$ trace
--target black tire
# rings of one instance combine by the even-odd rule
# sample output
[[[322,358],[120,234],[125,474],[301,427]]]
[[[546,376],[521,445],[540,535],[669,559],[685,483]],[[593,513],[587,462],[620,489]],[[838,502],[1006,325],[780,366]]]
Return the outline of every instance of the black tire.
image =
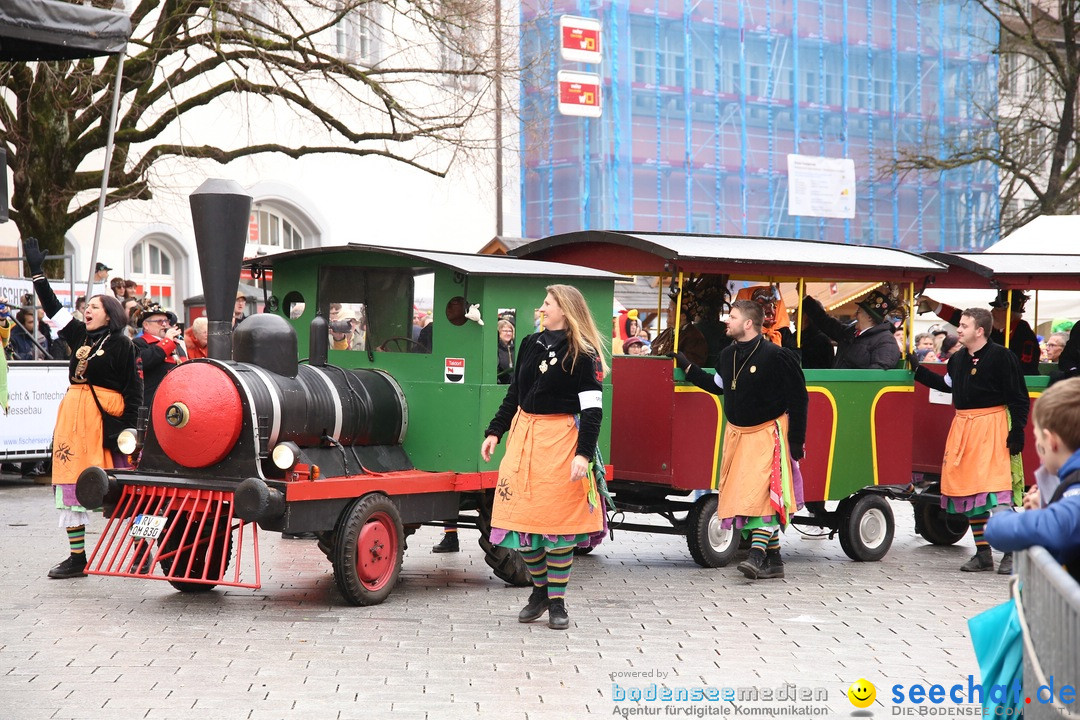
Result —
[[[338,523],[331,552],[335,581],[343,596],[352,605],[365,606],[379,604],[389,596],[396,584],[401,570],[404,549],[402,521],[396,505],[383,493],[370,493],[353,502],[343,513]]]
[[[585,547],[575,546],[573,553],[576,556],[583,556],[592,553],[595,548],[593,547]]]
[[[180,571],[185,572],[190,559],[191,563],[191,575],[202,576],[209,562],[209,568],[206,573],[207,578],[221,578],[228,567],[233,545],[232,533],[228,525],[227,509],[223,508],[218,522],[216,548],[210,549],[211,527],[209,523],[203,526],[199,545],[177,552],[182,545],[191,546],[193,537],[182,543],[183,532],[187,525],[188,518],[186,513],[169,513],[169,524],[175,528],[160,549],[160,554],[177,553],[174,557],[162,558],[159,564],[167,576],[175,563]],[[186,593],[204,593],[213,590],[216,584],[191,582],[178,580],[167,581],[178,591]],[[220,539],[223,533],[228,538],[222,550]]]
[[[485,555],[485,561],[492,570],[496,577],[510,585],[521,587],[532,587],[531,577],[523,559],[517,551],[494,545],[490,542],[491,517],[494,492],[486,492],[483,497],[477,509],[478,515],[477,526],[480,532],[479,544]]]
[[[842,550],[853,560],[861,562],[878,561],[886,555],[891,546],[894,533],[894,517],[888,501],[880,495],[872,493],[859,493],[842,501],[840,508],[839,537]]]
[[[949,513],[936,502],[926,501],[916,502],[914,509],[915,527],[916,532],[926,540],[932,544],[940,546],[947,546],[955,544],[965,536],[969,529],[969,522],[966,516],[954,513]],[[927,487],[925,492],[936,495],[940,494],[940,483],[933,483]]]
[[[701,497],[693,506],[687,516],[687,538],[690,554],[698,565],[708,568],[726,567],[735,556],[739,548],[741,532],[732,528],[726,530],[722,528],[720,519],[717,515],[718,495],[714,493]]]

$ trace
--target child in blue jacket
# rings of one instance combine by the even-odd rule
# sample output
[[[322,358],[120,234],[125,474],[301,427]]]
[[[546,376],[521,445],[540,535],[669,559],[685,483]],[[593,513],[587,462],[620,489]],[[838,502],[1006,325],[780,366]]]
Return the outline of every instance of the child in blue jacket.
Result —
[[[1034,545],[1044,546],[1080,583],[1080,378],[1072,378],[1052,385],[1036,402],[1032,413],[1037,452],[1043,466],[1035,473],[1039,484],[1024,498],[1024,507],[1029,509],[1021,513],[999,513],[991,517],[985,528],[985,537],[991,546],[1006,552],[1025,549]]]

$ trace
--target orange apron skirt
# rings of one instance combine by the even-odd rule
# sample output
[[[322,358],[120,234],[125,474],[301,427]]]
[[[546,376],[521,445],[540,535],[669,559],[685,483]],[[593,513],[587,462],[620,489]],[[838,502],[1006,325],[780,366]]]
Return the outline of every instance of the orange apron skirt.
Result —
[[[776,470],[776,455],[778,440],[786,440],[789,416],[785,415],[757,426],[741,427],[728,422],[725,428],[719,483],[718,515],[721,520],[732,518],[775,518],[774,524],[781,524],[771,493],[771,486]],[[788,517],[795,512],[795,501],[791,492],[789,479],[788,487],[781,493]],[[780,442],[781,454],[780,463],[791,463],[785,442]],[[784,435],[778,439],[777,430]]]
[[[500,465],[493,507],[492,527],[510,531],[549,535],[573,535],[598,532],[603,529],[603,505],[590,507],[588,499],[593,482],[588,475],[580,482],[570,482],[571,463],[576,453],[578,432],[574,416],[566,414],[552,415],[535,415],[518,410],[509,430],[505,455]]]
[[[1007,446],[1008,424],[1007,412],[1004,406],[987,408],[957,410],[952,422],[946,443],[941,476],[941,490],[943,495],[954,497],[964,497],[1012,490],[1011,462]]]
[[[114,467],[111,453],[103,447],[104,437],[102,416],[87,384],[72,384],[61,401],[54,431],[52,481],[54,485],[75,485],[80,473],[87,467],[96,466],[108,469]],[[124,399],[120,392],[95,386],[95,391],[103,409],[114,416],[122,416],[124,409]]]

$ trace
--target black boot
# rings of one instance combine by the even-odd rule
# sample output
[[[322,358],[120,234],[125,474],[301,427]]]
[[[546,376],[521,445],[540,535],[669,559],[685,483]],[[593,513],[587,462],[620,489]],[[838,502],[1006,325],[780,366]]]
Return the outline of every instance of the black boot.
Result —
[[[67,579],[72,578],[85,577],[86,559],[85,553],[72,553],[68,558],[48,571],[48,577],[54,579]]]
[[[747,559],[740,563],[736,568],[748,578],[752,580],[762,577],[766,570],[766,555],[765,551],[759,548],[752,548],[749,553]]]
[[[1007,575],[1011,575],[1013,571],[1013,552],[1006,552],[1002,557],[999,563],[997,571],[998,574]]]
[[[994,571],[994,563],[991,550],[988,545],[985,547],[977,548],[976,554],[969,559],[965,564],[960,567],[961,571],[967,572]]]
[[[519,613],[519,622],[531,622],[541,617],[549,608],[550,603],[547,591],[547,585],[540,587],[534,586],[532,593],[527,604]]]
[[[549,629],[564,630],[569,627],[569,620],[567,611],[565,605],[564,599],[560,597],[551,600],[548,612],[549,619],[548,624]]]
[[[784,564],[781,557],[780,549],[766,551],[766,564],[765,569],[758,574],[758,579],[780,579],[784,578]]]
[[[441,541],[432,548],[432,553],[448,553],[460,551],[459,541],[457,532],[444,533]]]

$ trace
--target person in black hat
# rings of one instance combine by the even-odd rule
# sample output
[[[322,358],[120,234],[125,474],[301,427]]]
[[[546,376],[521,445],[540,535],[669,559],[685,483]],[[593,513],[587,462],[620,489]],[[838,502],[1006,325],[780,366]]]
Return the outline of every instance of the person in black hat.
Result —
[[[888,317],[902,309],[886,286],[873,291],[857,304],[854,325],[845,325],[827,314],[823,306],[815,299],[808,295],[803,298],[803,312],[806,319],[813,327],[837,343],[837,352],[833,367],[839,369],[895,369],[903,356],[893,336],[894,328]]]
[[[140,331],[133,341],[139,358],[139,363],[144,385],[144,407],[151,407],[155,392],[169,370],[176,366],[183,358],[176,340],[182,332],[176,325],[176,315],[166,310],[158,303],[146,298],[140,304],[135,312],[135,322]]]
[[[101,262],[97,262],[95,266],[94,283],[104,283],[108,277],[108,273],[112,271],[112,268]]]
[[[1017,357],[1024,375],[1039,375],[1040,348],[1036,334],[1028,323],[1022,317],[1028,297],[1026,293],[1020,290],[1010,290],[1001,289],[990,304],[993,323],[993,329],[989,336],[990,341],[1005,346],[1005,338],[1006,312],[1011,313],[1009,323],[1011,327],[1008,346]],[[919,313],[932,312],[945,321],[957,327],[963,310],[938,302],[923,294],[918,300]]]

